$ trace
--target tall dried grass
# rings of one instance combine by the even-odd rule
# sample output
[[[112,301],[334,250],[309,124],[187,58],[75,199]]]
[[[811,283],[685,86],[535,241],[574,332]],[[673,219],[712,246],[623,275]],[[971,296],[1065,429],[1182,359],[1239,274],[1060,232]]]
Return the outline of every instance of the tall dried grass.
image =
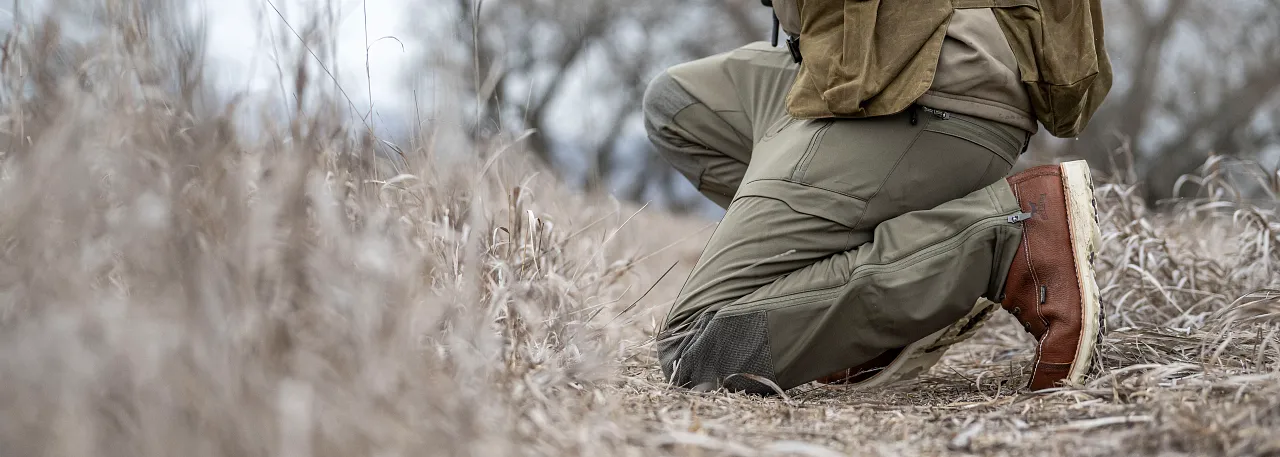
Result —
[[[1087,384],[1034,395],[1021,390],[1032,343],[1008,317],[952,352],[943,365],[916,383],[873,393],[805,385],[785,400],[674,390],[662,383],[650,345],[655,323],[697,253],[698,239],[681,244],[701,223],[642,213],[563,191],[552,180],[535,177],[508,152],[483,161],[443,153],[429,136],[391,147],[343,121],[348,101],[323,90],[324,73],[300,46],[290,80],[291,112],[279,114],[240,97],[221,102],[205,80],[199,36],[185,35],[172,2],[84,2],[98,26],[72,40],[54,20],[21,23],[5,37],[0,64],[0,381],[0,455],[750,455],[1087,454],[1260,455],[1280,453],[1280,338],[1280,221],[1274,203],[1280,177],[1268,170],[1251,188],[1269,198],[1248,201],[1228,171],[1246,165],[1217,158],[1183,184],[1200,189],[1199,196],[1151,209],[1124,171],[1097,189],[1105,233],[1099,280],[1111,311],[1100,369]]]
[[[610,402],[599,389],[618,357],[619,337],[606,326],[629,266],[600,249],[611,226],[584,224],[608,214],[540,180],[528,180],[507,162],[442,159],[428,137],[402,147],[397,165],[374,164],[374,140],[342,123],[344,105],[317,91],[315,62],[300,50],[291,88],[295,112],[276,118],[264,116],[251,132],[235,128],[253,100],[217,104],[190,39],[176,26],[183,11],[170,2],[84,2],[97,24],[88,40],[71,41],[55,20],[17,25],[4,43],[0,173],[0,455],[543,455],[612,453],[626,435],[601,406]],[[531,205],[535,199],[560,205]]]

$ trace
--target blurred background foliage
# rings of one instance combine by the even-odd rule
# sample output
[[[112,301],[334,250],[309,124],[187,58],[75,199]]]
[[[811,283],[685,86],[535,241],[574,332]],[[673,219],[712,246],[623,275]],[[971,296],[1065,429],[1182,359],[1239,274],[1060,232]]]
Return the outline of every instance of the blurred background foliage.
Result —
[[[480,151],[488,142],[522,136],[531,156],[568,181],[592,192],[609,191],[623,200],[651,201],[675,211],[715,211],[652,151],[643,133],[640,104],[647,81],[671,65],[721,52],[770,37],[771,13],[756,0],[719,0],[620,2],[612,0],[442,0],[419,6],[430,24],[422,30],[431,46],[421,57],[431,72],[437,107],[467,107],[437,120],[466,125],[464,137],[451,139]],[[1280,49],[1280,3],[1266,0],[1139,0],[1105,2],[1108,44],[1116,74],[1114,90],[1088,130],[1079,138],[1061,141],[1041,132],[1020,166],[1083,157],[1104,172],[1119,169],[1144,183],[1143,191],[1153,203],[1172,196],[1180,176],[1197,171],[1210,155],[1232,156],[1246,187],[1259,196],[1275,191],[1280,150]]]

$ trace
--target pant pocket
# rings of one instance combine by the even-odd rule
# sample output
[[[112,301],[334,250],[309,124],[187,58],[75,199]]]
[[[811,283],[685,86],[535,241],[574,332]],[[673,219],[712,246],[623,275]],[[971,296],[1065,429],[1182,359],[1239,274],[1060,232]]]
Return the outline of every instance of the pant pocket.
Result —
[[[1012,166],[1006,155],[1015,153],[1020,146],[1014,143],[998,143],[988,134],[977,134],[974,127],[943,120],[948,124],[941,126],[933,121],[924,129],[887,178],[875,196],[868,201],[865,218],[854,228],[870,229],[887,220],[909,212],[930,209],[967,195],[1002,179]]]
[[[987,149],[1012,167],[1029,138],[1027,133],[1018,128],[967,116],[947,113],[947,119],[932,119],[924,130],[950,136],[974,143]]]
[[[774,180],[794,183],[864,202],[874,197],[904,152],[908,150],[921,130],[904,115],[862,119],[803,120],[787,124],[775,135],[757,144],[744,182]]]
[[[905,153],[911,148],[921,131],[918,126],[913,126],[906,116],[891,116],[878,118],[834,120],[823,129],[815,134],[805,150],[806,152],[793,168],[792,180],[868,202],[876,196]]]

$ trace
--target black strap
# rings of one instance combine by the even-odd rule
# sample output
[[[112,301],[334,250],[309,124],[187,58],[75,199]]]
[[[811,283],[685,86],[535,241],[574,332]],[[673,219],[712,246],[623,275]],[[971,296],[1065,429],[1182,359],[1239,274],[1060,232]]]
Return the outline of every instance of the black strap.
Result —
[[[787,44],[794,61],[798,64],[802,63],[803,59],[800,50],[800,37],[788,37]]]
[[[799,37],[791,37],[790,34],[787,41],[787,45],[794,61],[798,64],[802,62],[799,46]],[[780,36],[780,21],[775,11],[773,15],[773,28],[771,38],[771,46],[778,47]],[[773,0],[761,0],[764,6],[769,7],[773,7]]]
[[[773,25],[771,39],[771,44],[773,47],[777,47],[779,43],[779,37],[780,21],[775,12],[773,16]]]

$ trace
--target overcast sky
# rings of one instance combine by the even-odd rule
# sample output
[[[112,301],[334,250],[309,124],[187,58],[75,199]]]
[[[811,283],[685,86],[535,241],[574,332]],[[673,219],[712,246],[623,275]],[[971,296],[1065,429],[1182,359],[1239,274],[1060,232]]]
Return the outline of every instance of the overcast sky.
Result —
[[[339,21],[334,42],[337,46],[338,63],[331,69],[354,103],[363,111],[368,109],[371,91],[376,123],[392,122],[412,107],[412,98],[405,96],[406,69],[415,57],[422,54],[420,39],[408,29],[412,23],[410,0],[364,0],[347,0],[333,2],[339,12]],[[220,84],[229,91],[279,97],[281,91],[274,49],[298,43],[298,39],[285,29],[281,29],[282,17],[271,7],[272,2],[297,31],[304,26],[311,13],[325,7],[326,0],[239,0],[200,0],[209,24],[209,62]],[[363,10],[367,6],[367,37],[372,45],[368,53],[370,78],[366,78],[365,61],[366,17]],[[287,75],[294,62],[294,54],[280,58]],[[399,41],[389,39],[377,40],[387,36],[395,36]]]

